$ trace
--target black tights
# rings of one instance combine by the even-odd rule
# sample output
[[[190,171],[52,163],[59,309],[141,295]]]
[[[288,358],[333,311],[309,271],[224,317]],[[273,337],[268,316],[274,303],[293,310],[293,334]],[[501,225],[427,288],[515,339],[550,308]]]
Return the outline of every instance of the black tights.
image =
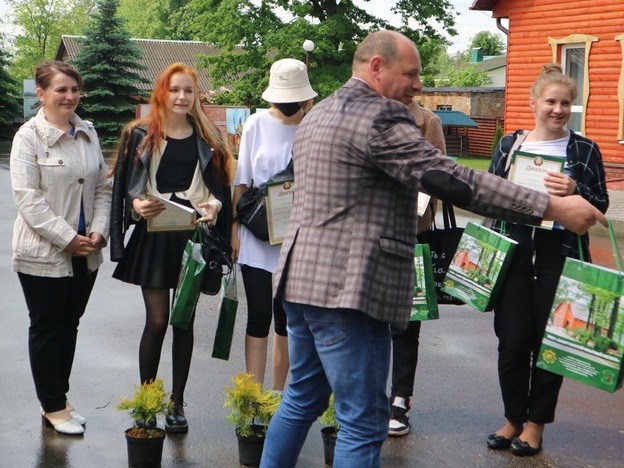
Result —
[[[170,304],[170,296],[169,289],[161,288],[142,288],[143,297],[146,309],[146,321],[139,349],[139,359],[140,377],[142,383],[154,380],[157,376],[163,342],[168,327]],[[187,330],[173,326],[172,361],[173,376],[172,395],[172,401],[179,402],[184,402],[184,392],[189,373],[194,341],[193,327],[194,315]]]

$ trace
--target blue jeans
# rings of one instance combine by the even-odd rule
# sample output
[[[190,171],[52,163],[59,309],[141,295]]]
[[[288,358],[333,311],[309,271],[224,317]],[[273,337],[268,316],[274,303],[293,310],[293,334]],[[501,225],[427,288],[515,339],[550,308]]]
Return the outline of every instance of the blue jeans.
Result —
[[[389,369],[390,349],[391,342],[389,325],[373,319],[361,312],[348,309],[330,309],[284,301],[287,318],[288,339],[291,368],[291,381],[276,414],[270,424],[264,446],[261,468],[294,467],[311,425],[326,408],[330,395],[333,390],[337,418],[340,428],[334,456],[334,467],[379,467],[381,447],[388,434],[389,408],[386,387]]]

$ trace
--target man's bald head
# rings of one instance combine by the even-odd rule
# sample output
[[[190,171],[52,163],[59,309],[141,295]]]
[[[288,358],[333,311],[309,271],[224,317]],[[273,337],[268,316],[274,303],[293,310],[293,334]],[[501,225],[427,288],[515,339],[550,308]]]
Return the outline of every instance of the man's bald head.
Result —
[[[394,31],[383,31],[375,32],[366,37],[358,46],[354,55],[353,64],[353,76],[365,81],[374,91],[383,96],[406,104],[410,103],[416,93],[422,91],[422,82],[420,81],[421,65],[420,55],[414,42],[402,34]]]
[[[381,57],[383,61],[389,64],[393,62],[399,56],[399,49],[398,45],[399,41],[408,41],[413,45],[412,41],[402,34],[395,31],[382,30],[369,34],[358,46],[354,55],[352,69],[354,74],[358,74],[370,61],[372,57],[377,56]]]

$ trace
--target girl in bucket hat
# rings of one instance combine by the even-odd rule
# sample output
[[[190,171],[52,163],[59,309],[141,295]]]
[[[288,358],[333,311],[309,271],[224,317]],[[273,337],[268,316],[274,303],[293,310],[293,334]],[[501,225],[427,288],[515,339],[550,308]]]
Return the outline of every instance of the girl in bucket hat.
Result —
[[[267,111],[257,112],[249,117],[243,127],[236,174],[234,183],[233,204],[234,208],[242,195],[249,187],[263,184],[275,174],[285,169],[291,160],[292,146],[296,130],[312,100],[317,94],[310,85],[305,63],[294,59],[280,59],[271,66],[269,84],[261,97],[271,104]],[[274,301],[272,293],[272,276],[276,269],[281,245],[273,245],[257,238],[244,226],[235,220],[232,231],[233,258],[240,264],[248,303],[248,317],[245,340],[245,359],[247,372],[253,375],[255,380],[263,384],[267,359],[268,337],[272,316],[275,320],[275,330],[272,358],[272,390],[283,391],[289,368],[289,363],[285,313],[280,301]]]

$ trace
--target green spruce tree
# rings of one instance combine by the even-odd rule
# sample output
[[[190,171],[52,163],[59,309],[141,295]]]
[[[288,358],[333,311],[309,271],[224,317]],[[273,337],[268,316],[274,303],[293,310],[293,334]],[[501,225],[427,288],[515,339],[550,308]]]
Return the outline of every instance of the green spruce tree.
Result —
[[[0,139],[8,139],[12,134],[11,129],[15,118],[21,115],[22,111],[22,107],[16,99],[20,95],[18,82],[9,75],[7,69],[9,65],[9,61],[8,54],[0,42]]]
[[[142,99],[142,94],[137,86],[146,81],[137,72],[145,67],[139,64],[141,52],[131,40],[129,35],[117,13],[119,0],[100,0],[97,11],[86,31],[81,50],[76,56],[73,64],[83,76],[85,96],[81,99],[81,112],[84,117],[93,122],[99,134],[101,143],[105,145],[114,144],[118,139],[121,127],[133,118],[136,106]]]

